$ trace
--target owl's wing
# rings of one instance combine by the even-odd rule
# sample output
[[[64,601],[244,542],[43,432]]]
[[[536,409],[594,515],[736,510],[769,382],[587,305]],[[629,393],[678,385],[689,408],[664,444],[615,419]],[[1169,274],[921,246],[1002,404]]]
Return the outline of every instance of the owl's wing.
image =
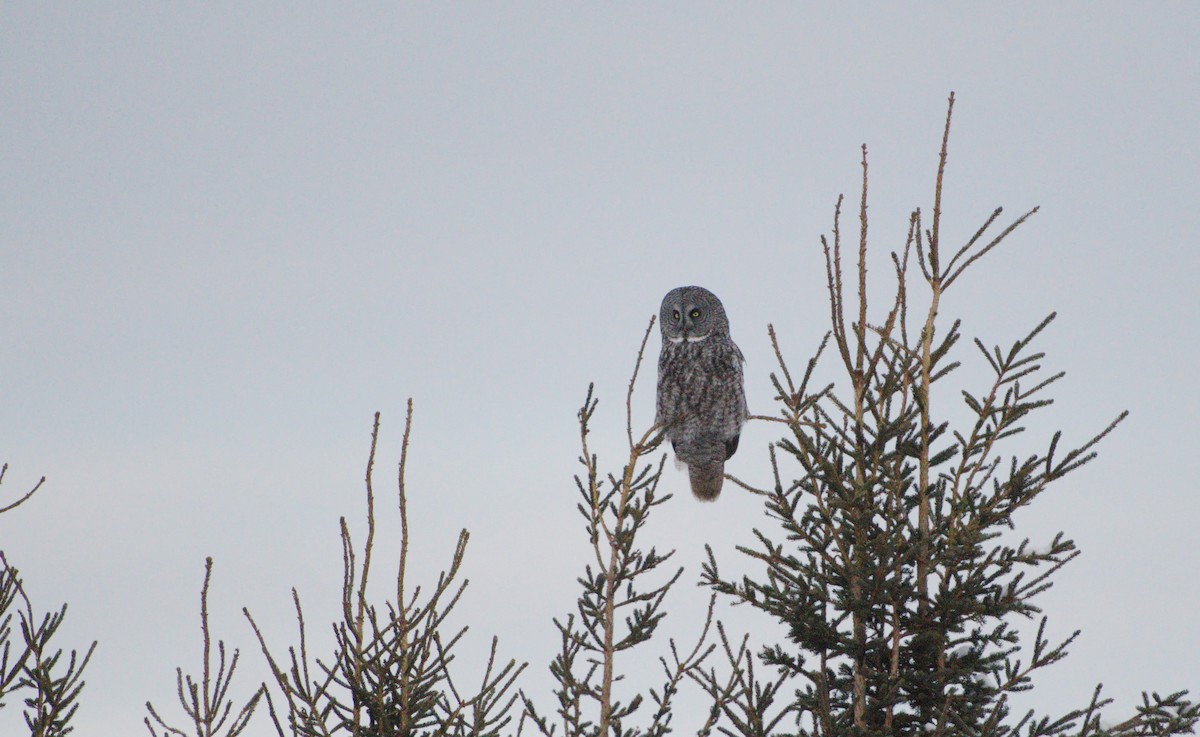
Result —
[[[747,420],[750,415],[745,396],[744,387],[744,377],[743,366],[745,359],[739,347],[730,339],[728,343],[732,350],[725,352],[723,368],[733,380],[737,401],[740,406],[737,411],[740,415],[739,426]],[[734,436],[732,440],[727,442],[727,458],[732,456],[737,449],[738,437]]]
[[[729,373],[736,376],[740,379],[743,375],[745,359],[739,347],[731,341],[728,341],[732,350],[727,352],[725,357],[726,369]]]

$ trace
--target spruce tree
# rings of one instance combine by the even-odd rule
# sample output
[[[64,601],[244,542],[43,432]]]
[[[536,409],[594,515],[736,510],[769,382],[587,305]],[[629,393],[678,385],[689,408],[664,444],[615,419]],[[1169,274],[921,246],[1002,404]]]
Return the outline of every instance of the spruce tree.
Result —
[[[1047,390],[1064,375],[1044,369],[1045,354],[1035,347],[1053,313],[1005,348],[974,340],[975,360],[985,363],[992,379],[955,399],[944,390],[960,359],[960,322],[941,318],[942,298],[953,285],[1035,212],[1033,208],[990,236],[1003,211],[997,208],[959,248],[948,245],[941,231],[941,200],[954,95],[950,96],[930,216],[914,210],[903,249],[891,254],[895,292],[885,312],[872,312],[868,304],[867,151],[863,146],[856,269],[844,266],[840,198],[835,208],[832,236],[822,239],[831,329],[796,380],[771,329],[769,333],[780,366],[772,378],[785,435],[771,449],[773,488],[756,489],[772,526],[738,549],[753,560],[759,573],[737,580],[723,577],[710,548],[702,580],[725,598],[750,605],[786,627],[786,640],[765,644],[756,656],[767,678],[754,674],[746,644],[734,648],[721,633],[732,676],[698,669],[691,673],[723,715],[722,732],[734,735],[801,734],[825,737],[888,735],[1166,735],[1190,732],[1200,716],[1200,708],[1180,693],[1147,695],[1137,713],[1113,726],[1102,726],[1100,686],[1088,704],[1055,716],[1011,712],[1010,695],[1032,688],[1032,673],[1064,658],[1078,631],[1062,640],[1050,639],[1036,598],[1080,551],[1061,532],[1045,545],[1010,541],[1016,512],[1030,504],[1054,483],[1096,457],[1096,446],[1126,417],[1124,411],[1088,440],[1073,446],[1055,431],[1037,451],[1011,455],[1009,445],[1051,401]],[[811,386],[815,370],[828,357],[843,380],[821,387]],[[1039,622],[1033,642],[1024,642],[1018,623],[1032,617]],[[953,400],[964,403],[970,418],[964,425],[951,422]]]

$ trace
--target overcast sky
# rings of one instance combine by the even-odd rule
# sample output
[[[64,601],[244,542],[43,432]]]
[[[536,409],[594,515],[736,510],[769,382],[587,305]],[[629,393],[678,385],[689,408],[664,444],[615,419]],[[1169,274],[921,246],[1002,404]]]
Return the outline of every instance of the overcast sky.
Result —
[[[773,322],[795,367],[803,364],[828,326],[819,236],[828,231],[837,194],[856,195],[861,143],[870,145],[872,237],[879,256],[902,244],[910,208],[929,206],[947,94],[957,92],[942,235],[954,243],[968,237],[994,207],[1043,210],[947,295],[942,316],[963,318],[965,335],[1008,344],[1053,309],[1061,315],[1040,341],[1050,367],[1068,371],[1030,437],[1084,440],[1126,408],[1132,416],[1101,448],[1101,457],[1019,514],[1017,532],[1043,542],[1062,529],[1084,550],[1041,600],[1057,636],[1083,629],[1069,659],[1041,676],[1032,703],[1057,714],[1084,703],[1099,680],[1126,714],[1144,689],[1200,688],[1196,455],[1200,198],[1200,7],[1190,3],[868,5],[849,10],[805,4],[206,4],[4,3],[0,12],[0,457],[10,465],[0,497],[10,501],[46,475],[44,491],[0,522],[0,547],[21,570],[40,610],[71,604],[59,646],[98,645],[76,722],[80,737],[138,734],[147,698],[174,715],[174,667],[199,668],[198,599],[205,555],[217,560],[210,605],[215,633],[243,650],[243,692],[265,674],[241,608],[248,605],[279,649],[294,642],[289,588],[298,587],[315,631],[338,615],[340,514],[361,531],[362,483],[373,412],[384,413],[376,490],[390,512],[406,397],[416,402],[409,477],[413,578],[433,583],[463,526],[472,532],[464,572],[472,580],[456,621],[472,626],[461,661],[470,675],[493,632],[505,654],[532,661],[524,687],[549,705],[546,665],[558,644],[549,619],[571,611],[586,550],[573,496],[578,437],[575,413],[591,381],[601,399],[591,438],[606,467],[619,470],[624,431],[623,396],[640,337],[667,289],[701,283],[722,297],[745,358],[751,410],[773,414],[767,324]],[[704,593],[692,586],[705,541],[737,571],[733,547],[767,524],[754,497],[729,487],[715,506],[692,501],[683,475],[669,469],[664,487],[679,494],[657,513],[646,542],[675,549],[687,571],[670,608],[669,633],[689,639],[699,626]],[[774,426],[753,423],[728,471],[765,485]],[[635,425],[653,420],[652,370],[636,398]],[[381,529],[381,560],[391,560],[399,532],[392,516]],[[0,712],[0,732],[17,731],[17,705]],[[962,380],[983,374],[968,351]],[[874,270],[883,310],[886,269]],[[265,713],[250,733],[268,734]]]

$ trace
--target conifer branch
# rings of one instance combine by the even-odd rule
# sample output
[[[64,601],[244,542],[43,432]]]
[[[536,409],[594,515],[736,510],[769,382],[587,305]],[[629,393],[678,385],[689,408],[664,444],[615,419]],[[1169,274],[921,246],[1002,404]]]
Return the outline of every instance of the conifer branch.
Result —
[[[211,638],[208,614],[208,597],[214,559],[206,557],[204,582],[201,591],[201,625],[202,647],[201,675],[198,682],[192,675],[184,675],[182,668],[176,668],[176,696],[194,734],[200,737],[236,737],[247,728],[255,710],[266,689],[264,685],[260,685],[234,715],[232,711],[234,702],[228,697],[240,655],[237,649],[227,661],[224,640],[217,640],[218,655],[216,675],[212,674]],[[189,733],[182,729],[167,723],[148,700],[146,704],[148,715],[143,721],[152,737],[164,737],[171,735],[186,737]]]
[[[620,676],[616,661],[621,653],[651,641],[665,615],[666,596],[682,575],[682,567],[659,583],[650,582],[652,574],[673,556],[674,550],[661,554],[653,547],[644,551],[637,538],[653,509],[671,497],[656,495],[666,456],[651,464],[643,461],[662,443],[662,428],[653,425],[636,440],[632,425],[632,399],[647,340],[654,324],[652,319],[642,340],[626,396],[626,434],[630,450],[619,474],[602,473],[598,458],[588,444],[597,404],[592,384],[578,413],[582,473],[574,479],[579,498],[576,508],[583,519],[590,549],[580,582],[582,589],[574,613],[553,621],[561,637],[561,649],[549,667],[554,678],[558,725],[537,709],[531,697],[522,691],[523,715],[541,734],[551,737],[561,725],[563,737],[590,735],[624,737],[631,734],[664,735],[669,731],[673,700],[682,680],[701,665],[712,649],[706,645],[712,618],[712,607],[692,652],[681,657],[673,640],[668,643],[672,658],[660,658],[665,679],[661,688],[632,694],[626,702],[619,697],[615,688]],[[626,727],[647,698],[656,706],[645,727]]]
[[[0,508],[0,515],[15,509],[31,498],[43,485],[47,479],[43,475],[32,488],[14,502]],[[0,484],[2,484],[5,475],[8,469],[8,464],[6,463],[0,466]]]
[[[300,646],[288,648],[288,667],[284,670],[249,611],[242,609],[254,631],[287,711],[283,717],[276,709],[268,690],[268,711],[279,735],[330,736],[342,732],[357,735],[405,735],[423,731],[432,736],[476,734],[497,730],[511,722],[515,681],[527,665],[511,659],[502,665],[496,660],[497,644],[494,638],[484,675],[477,690],[463,692],[454,681],[450,667],[466,627],[445,633],[446,619],[463,597],[468,582],[458,581],[469,537],[468,530],[461,530],[449,565],[426,594],[419,585],[408,590],[406,578],[408,531],[405,475],[413,416],[411,399],[407,408],[397,481],[397,494],[402,536],[394,599],[377,606],[368,598],[368,583],[375,537],[373,474],[379,431],[379,414],[375,415],[365,478],[367,536],[360,554],[344,517],[339,524],[343,553],[342,620],[332,626],[336,648],[331,659],[310,658],[302,608],[298,594],[293,590]]]
[[[0,553],[0,646],[0,698],[7,691],[24,691],[23,701],[25,708],[23,718],[32,735],[66,735],[72,728],[70,722],[79,708],[78,698],[85,684],[82,677],[98,643],[93,641],[81,658],[76,650],[71,650],[64,664],[62,648],[56,647],[54,638],[66,616],[67,605],[63,604],[58,611],[37,616],[18,570],[10,564],[4,553]],[[12,615],[6,612],[11,605],[16,607],[21,640],[15,660],[10,662],[11,646],[8,639]]]

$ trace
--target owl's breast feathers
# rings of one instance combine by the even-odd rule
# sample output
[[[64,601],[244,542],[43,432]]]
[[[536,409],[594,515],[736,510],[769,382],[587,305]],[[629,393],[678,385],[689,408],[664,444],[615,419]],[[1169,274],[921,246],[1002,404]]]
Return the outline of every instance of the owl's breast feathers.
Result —
[[[656,422],[668,428],[668,436],[674,440],[689,439],[701,434],[714,433],[724,441],[738,434],[741,426],[749,416],[745,401],[742,365],[744,360],[741,352],[728,336],[713,336],[719,339],[696,344],[664,342],[660,356]]]

